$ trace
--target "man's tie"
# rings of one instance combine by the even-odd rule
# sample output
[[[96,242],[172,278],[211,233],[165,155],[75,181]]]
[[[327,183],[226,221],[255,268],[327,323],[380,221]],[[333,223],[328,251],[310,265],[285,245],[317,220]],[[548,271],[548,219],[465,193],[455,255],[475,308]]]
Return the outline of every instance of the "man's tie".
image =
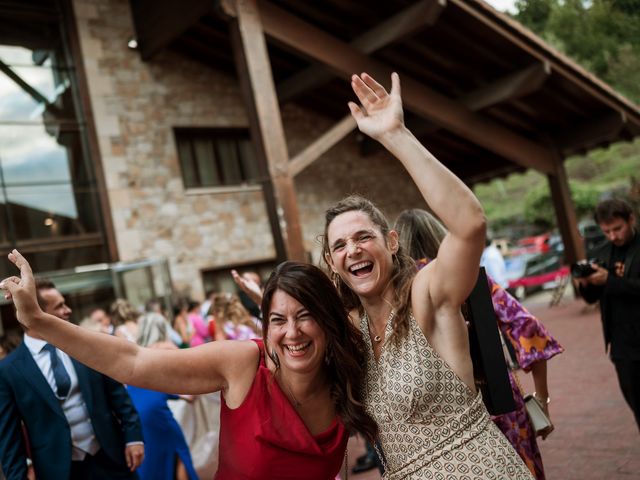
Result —
[[[67,397],[71,386],[71,380],[69,375],[58,355],[54,346],[50,344],[46,344],[43,349],[49,352],[52,370],[57,388],[57,396],[63,399]]]

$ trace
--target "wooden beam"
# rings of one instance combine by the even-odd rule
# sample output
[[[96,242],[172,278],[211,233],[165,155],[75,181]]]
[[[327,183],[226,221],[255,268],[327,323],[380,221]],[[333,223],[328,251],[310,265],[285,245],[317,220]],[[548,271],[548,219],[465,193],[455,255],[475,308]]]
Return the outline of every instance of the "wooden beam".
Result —
[[[550,65],[547,61],[542,63],[536,63],[523,69],[510,74],[459,98],[460,102],[472,111],[478,111],[511,100],[523,97],[539,90],[550,75],[551,71]]]
[[[578,125],[569,130],[558,133],[555,137],[555,142],[562,152],[572,152],[579,148],[584,149],[608,141],[613,141],[617,138],[627,121],[626,115],[620,111],[615,111],[603,116],[595,121]]]
[[[303,170],[314,162],[319,157],[326,152],[358,126],[350,113],[341,120],[291,160],[289,164],[289,172],[291,176],[297,176]]]
[[[231,38],[242,89],[248,111],[252,136],[256,147],[258,157],[262,160],[262,165],[267,167],[275,192],[265,192],[266,202],[272,202],[270,210],[277,214],[275,225],[272,219],[272,228],[277,248],[284,241],[286,258],[301,261],[306,260],[293,181],[289,174],[289,159],[283,125],[277,100],[266,44],[256,0],[234,0],[233,5],[238,17],[231,25]],[[284,252],[278,252],[278,257],[282,256]]]
[[[467,139],[524,167],[533,168],[545,173],[553,172],[553,161],[546,148],[472,112],[455,101],[432,90],[406,75],[402,75],[402,88],[405,107],[462,137]],[[392,69],[383,63],[370,58],[352,48],[347,44],[268,2],[262,0],[259,5],[264,30],[271,38],[295,51],[322,62],[347,81],[353,72],[367,72],[388,83]],[[226,13],[232,16],[236,15],[232,9],[227,8]]]
[[[562,158],[559,152],[556,152],[556,161],[554,164],[554,172],[547,176],[557,220],[557,225],[561,235],[564,245],[564,251],[565,261],[569,264],[585,258],[585,249],[583,240],[579,232],[578,227],[577,219],[566,172]]]
[[[396,14],[358,37],[350,43],[351,47],[362,53],[370,54],[394,42],[406,37],[427,26],[435,24],[446,5],[446,0],[421,0]],[[288,101],[331,80],[335,76],[322,65],[313,65],[283,81],[277,86],[278,96],[281,103]]]
[[[131,0],[131,7],[136,33],[136,38],[142,59],[147,61],[177,38],[205,15],[213,11],[214,4],[213,0],[183,0],[179,2],[172,0]]]

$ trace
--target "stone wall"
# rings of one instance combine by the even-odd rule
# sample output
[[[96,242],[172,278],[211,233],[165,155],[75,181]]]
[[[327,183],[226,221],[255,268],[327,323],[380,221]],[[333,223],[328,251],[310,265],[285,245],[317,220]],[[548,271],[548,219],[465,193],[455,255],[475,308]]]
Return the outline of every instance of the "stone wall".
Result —
[[[125,261],[153,257],[169,258],[172,278],[178,291],[202,298],[201,270],[273,258],[275,253],[262,192],[254,190],[196,193],[184,191],[173,133],[173,127],[246,127],[248,122],[236,78],[166,49],[148,62],[141,62],[139,52],[127,48],[127,40],[135,35],[128,0],[73,0],[85,68],[120,260]],[[421,197],[402,168],[387,155],[382,153],[361,159],[353,133],[295,178],[305,246],[318,259],[317,235],[322,234],[324,209],[347,193],[359,192],[378,202],[392,219],[402,208],[421,206]],[[282,110],[289,151],[294,155],[330,126],[332,121],[287,104]]]

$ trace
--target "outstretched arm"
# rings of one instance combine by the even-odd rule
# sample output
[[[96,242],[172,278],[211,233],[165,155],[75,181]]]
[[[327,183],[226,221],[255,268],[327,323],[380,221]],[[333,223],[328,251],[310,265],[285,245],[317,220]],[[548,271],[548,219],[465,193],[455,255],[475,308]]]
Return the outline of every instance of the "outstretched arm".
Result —
[[[377,140],[399,160],[411,176],[425,200],[445,225],[449,232],[442,243],[436,260],[431,268],[421,270],[416,280],[418,286],[423,285],[436,307],[445,304],[458,306],[466,299],[476,282],[480,258],[484,245],[486,222],[481,205],[468,187],[444,166],[417,140],[404,124],[399,78],[396,73],[391,74],[392,87],[389,93],[369,75],[364,73],[352,77],[352,87],[361,102],[362,108],[350,101],[349,107],[361,131]]]
[[[64,351],[82,363],[123,383],[170,393],[196,394],[217,391],[226,388],[249,371],[253,375],[258,356],[257,346],[251,342],[215,342],[191,349],[171,350],[144,348],[120,338],[90,331],[41,311],[36,299],[35,283],[30,265],[16,249],[8,257],[20,270],[20,277],[14,276],[0,282],[0,288],[6,290],[5,298],[12,298],[17,310],[18,320],[28,329]]]

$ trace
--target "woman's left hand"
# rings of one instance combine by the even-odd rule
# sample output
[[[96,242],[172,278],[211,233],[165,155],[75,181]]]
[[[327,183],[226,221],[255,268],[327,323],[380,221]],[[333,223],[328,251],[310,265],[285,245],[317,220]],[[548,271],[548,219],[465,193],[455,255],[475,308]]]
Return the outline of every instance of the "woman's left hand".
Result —
[[[538,432],[537,431],[537,436],[541,436],[544,441],[550,433],[552,433],[555,427],[554,426],[552,422],[551,425],[548,427]],[[548,404],[543,404],[542,406],[544,412],[549,419],[550,419]]]
[[[5,299],[12,299],[17,311],[17,318],[20,323],[28,329],[34,326],[35,319],[42,311],[37,301],[35,282],[31,268],[28,262],[15,248],[8,256],[9,260],[19,268],[20,272],[20,277],[14,276],[9,277],[0,282],[0,288],[5,290]]]
[[[372,77],[366,73],[352,76],[351,85],[362,106],[362,108],[353,102],[349,102],[349,107],[360,131],[377,140],[381,140],[384,135],[398,130],[404,126],[402,103],[400,89],[400,82],[398,74],[394,72],[391,77],[392,85],[390,93]]]

